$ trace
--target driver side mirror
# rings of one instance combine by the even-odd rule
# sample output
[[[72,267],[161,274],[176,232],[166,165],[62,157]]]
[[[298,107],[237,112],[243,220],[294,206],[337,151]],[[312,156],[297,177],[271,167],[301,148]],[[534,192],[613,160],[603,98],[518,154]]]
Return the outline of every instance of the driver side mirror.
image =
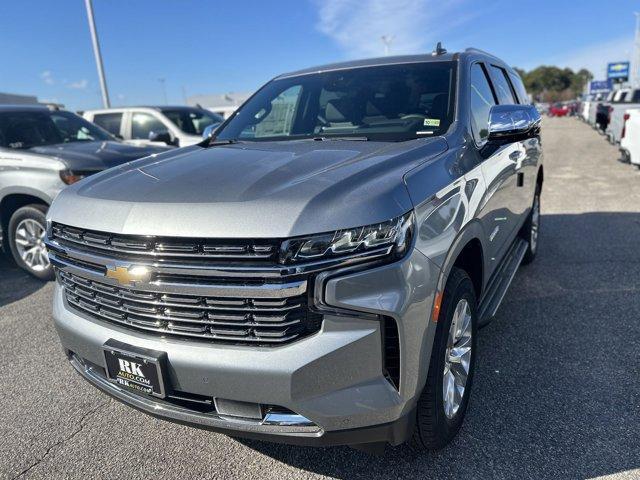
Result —
[[[222,123],[215,123],[210,125],[209,125],[203,130],[202,137],[203,139],[207,139],[212,137],[214,136],[217,129],[221,124]]]
[[[490,109],[489,120],[489,127],[488,138],[489,142],[508,143],[533,137],[538,135],[540,131],[541,116],[535,106],[531,105],[495,105]]]
[[[160,131],[156,132],[152,131],[150,132],[148,137],[149,141],[154,142],[162,142],[168,145],[174,145],[174,141],[171,135],[168,131],[164,130],[165,131]]]

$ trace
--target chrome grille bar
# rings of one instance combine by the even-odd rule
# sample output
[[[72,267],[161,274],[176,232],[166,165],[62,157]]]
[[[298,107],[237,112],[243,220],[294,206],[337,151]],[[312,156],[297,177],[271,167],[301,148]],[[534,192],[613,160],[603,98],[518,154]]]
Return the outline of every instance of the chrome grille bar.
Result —
[[[319,322],[308,310],[305,293],[284,299],[259,299],[257,307],[253,298],[241,299],[241,305],[215,305],[220,300],[226,303],[225,299],[195,296],[171,297],[172,301],[166,302],[164,294],[139,291],[132,288],[116,287],[92,280],[58,269],[58,279],[63,288],[66,301],[76,309],[93,317],[121,325],[164,335],[175,335],[208,340],[269,345],[286,343],[317,329]]]
[[[209,297],[232,297],[230,300],[251,298],[255,299],[286,298],[305,293],[307,289],[307,280],[300,280],[282,283],[261,283],[255,284],[220,282],[214,277],[207,282],[173,281],[152,281],[139,286],[135,293],[140,296],[144,292],[160,293],[171,295],[197,295]],[[50,251],[49,258],[52,265],[60,270],[72,273],[89,281],[104,283],[104,289],[114,286],[106,283],[105,268],[92,268],[74,263]]]
[[[257,261],[274,260],[278,250],[278,244],[274,241],[233,240],[232,243],[214,243],[210,240],[202,239],[181,239],[145,236],[121,235],[85,230],[54,223],[51,229],[51,237],[63,245],[81,247],[88,247],[110,253],[139,256],[151,258],[176,257],[199,259],[221,259]]]

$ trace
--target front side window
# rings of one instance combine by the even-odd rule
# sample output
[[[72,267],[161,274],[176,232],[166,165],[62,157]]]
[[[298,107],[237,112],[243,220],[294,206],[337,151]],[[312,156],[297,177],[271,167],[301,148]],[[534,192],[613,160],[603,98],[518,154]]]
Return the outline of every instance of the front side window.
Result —
[[[212,112],[207,112],[203,110],[195,108],[182,108],[180,109],[161,109],[161,112],[179,129],[183,132],[188,134],[201,136],[208,125],[221,123],[224,119],[218,115]]]
[[[123,113],[102,113],[100,114],[95,114],[93,118],[93,122],[103,128],[109,132],[114,135],[120,135],[120,130]]]
[[[516,104],[517,102],[515,98],[504,69],[493,65],[490,66],[491,76],[497,97],[500,104]]]
[[[484,69],[481,64],[476,63],[471,66],[471,103],[470,105],[472,130],[474,138],[477,144],[481,144],[488,138],[489,116],[491,107],[496,104],[489,82]]]
[[[134,139],[143,139],[148,140],[151,132],[158,133],[167,131],[166,126],[158,119],[154,116],[150,114],[142,112],[135,112],[132,117],[131,138]]]
[[[39,146],[86,141],[105,141],[114,139],[107,132],[71,112],[59,111],[52,112],[38,111],[31,112],[5,112],[0,115],[0,145],[6,148],[25,149]]]
[[[271,101],[268,107],[261,110],[254,116],[258,121],[249,125],[242,131],[238,137],[240,139],[257,139],[275,137],[287,137],[293,135],[293,121],[296,110],[302,91],[301,85],[294,85],[281,93]]]
[[[260,141],[277,140],[294,140],[314,138],[349,137],[380,141],[400,141],[443,134],[453,120],[455,62],[428,62],[421,63],[355,68],[276,79],[265,86],[236,112],[227,125],[216,136],[219,140],[236,139]]]

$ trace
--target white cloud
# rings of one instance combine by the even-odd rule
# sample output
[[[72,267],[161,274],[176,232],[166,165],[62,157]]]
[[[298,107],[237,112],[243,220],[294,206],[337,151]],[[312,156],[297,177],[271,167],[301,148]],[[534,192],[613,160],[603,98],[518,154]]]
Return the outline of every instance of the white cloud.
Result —
[[[81,79],[81,80],[74,82],[73,82],[69,84],[69,88],[82,90],[86,89],[88,85],[88,81],[85,79]]]
[[[46,71],[41,72],[40,76],[43,81],[47,84],[49,85],[53,85],[55,83],[52,74],[52,72],[48,70],[44,70]]]
[[[596,43],[573,50],[566,51],[558,55],[554,55],[536,62],[529,62],[521,67],[528,70],[536,67],[540,65],[555,65],[561,67],[568,67],[574,70],[585,68],[592,72],[595,79],[606,79],[606,67],[607,63],[611,62],[632,60],[633,50],[633,36],[625,36],[603,42]]]
[[[386,52],[381,36],[393,37],[388,53],[397,54],[420,53],[432,50],[439,35],[451,28],[451,17],[445,21],[446,14],[459,5],[463,0],[440,2],[428,0],[319,0],[316,4],[318,8],[319,20],[316,28],[343,48],[349,57],[364,57],[381,56]]]

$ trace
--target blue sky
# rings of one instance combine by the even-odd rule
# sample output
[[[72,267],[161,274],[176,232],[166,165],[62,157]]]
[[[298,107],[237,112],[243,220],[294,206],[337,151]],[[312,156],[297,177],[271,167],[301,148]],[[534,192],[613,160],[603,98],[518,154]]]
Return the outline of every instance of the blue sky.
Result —
[[[633,11],[640,11],[640,1],[626,0],[603,1],[521,0],[472,1],[468,0],[285,0],[281,1],[129,0],[94,0],[94,7],[112,103],[116,105],[164,103],[160,78],[164,78],[170,103],[183,103],[183,95],[248,91],[253,90],[278,73],[326,62],[383,55],[382,35],[393,36],[391,54],[430,51],[439,39],[451,50],[473,46],[490,51],[513,65],[529,69],[541,64],[590,68],[597,77],[602,77],[606,62],[626,59],[632,55],[634,22]],[[35,94],[42,100],[58,101],[73,109],[100,107],[99,88],[83,0],[3,0],[0,14],[0,92]]]

